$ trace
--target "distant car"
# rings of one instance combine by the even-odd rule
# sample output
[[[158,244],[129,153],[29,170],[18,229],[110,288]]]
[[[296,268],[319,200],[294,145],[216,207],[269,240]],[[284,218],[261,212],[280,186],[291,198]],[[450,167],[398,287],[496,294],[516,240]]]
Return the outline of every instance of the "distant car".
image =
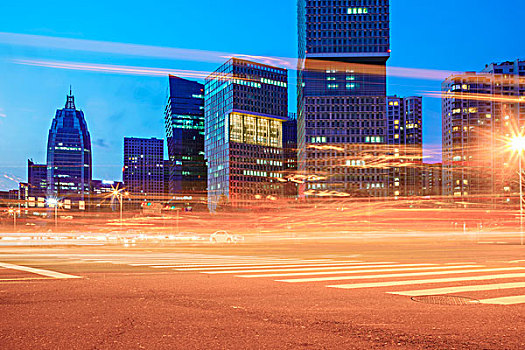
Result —
[[[177,240],[192,241],[196,241],[201,240],[201,237],[197,234],[193,232],[181,232],[176,235],[175,235],[173,239]]]
[[[241,241],[245,241],[243,236],[235,235],[231,234],[226,231],[217,231],[210,235],[210,242],[213,243],[237,243]]]

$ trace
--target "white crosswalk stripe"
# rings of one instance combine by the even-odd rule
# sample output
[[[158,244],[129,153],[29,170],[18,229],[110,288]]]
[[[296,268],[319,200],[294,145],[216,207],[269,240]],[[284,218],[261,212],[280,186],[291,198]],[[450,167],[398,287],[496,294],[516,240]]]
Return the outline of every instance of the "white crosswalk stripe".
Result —
[[[251,273],[285,272],[298,271],[315,271],[326,270],[324,271],[343,269],[362,269],[371,268],[390,267],[395,265],[380,265],[356,263],[352,263],[348,264],[344,264],[337,266],[322,266],[312,267],[305,264],[298,266],[294,268],[286,268],[286,266],[274,266],[270,268],[262,269],[258,267],[255,269],[234,269],[232,270],[220,269],[217,271],[209,271],[209,269],[201,269],[200,272],[208,274],[228,274]],[[407,265],[400,265],[403,266],[427,266],[433,264],[409,264]]]
[[[352,284],[332,285],[326,286],[332,288],[349,289],[370,288],[381,287],[398,286],[442,283],[455,282],[478,281],[489,280],[502,279],[521,278],[525,278],[525,273],[516,273],[512,274],[489,275],[477,276],[468,276],[449,278],[431,279],[415,280],[393,281],[384,282],[362,283]]]
[[[409,291],[387,292],[389,294],[401,295],[406,296],[415,296],[438,295],[457,293],[469,292],[476,291],[489,291],[493,290],[514,289],[525,288],[525,282],[513,282],[509,283],[502,283],[479,285],[457,286],[440,288],[428,289],[413,290]]]
[[[485,304],[504,305],[525,304],[525,295],[520,295],[518,296],[512,296],[493,298],[487,299],[483,299],[479,300],[480,303]]]
[[[16,270],[30,273],[39,275],[56,279],[77,279],[82,277],[78,276],[57,272],[49,270],[24,266],[1,262],[0,265],[1,268]],[[13,280],[11,279],[2,279],[5,280]],[[14,280],[19,280],[18,278]]]
[[[393,274],[368,275],[360,276],[344,276],[332,277],[310,278],[292,279],[278,280],[279,282],[298,283],[310,282],[331,281],[347,280],[368,279],[394,278],[403,277],[427,276],[434,275],[462,274],[472,273],[503,271],[508,271],[525,270],[525,268],[517,267],[511,267],[509,268],[478,269],[462,270],[446,271],[424,272],[411,273]]]
[[[463,265],[450,267],[438,266],[424,267],[420,267],[423,265],[415,264],[410,264],[404,265],[400,264],[393,269],[377,269],[381,265],[377,266],[364,266],[361,268],[373,268],[375,269],[361,270],[355,270],[357,269],[338,271],[317,271],[317,268],[315,272],[305,273],[307,272],[291,273],[272,274],[256,275],[237,275],[237,277],[246,278],[288,277],[295,276],[302,276],[306,275],[310,276],[321,275],[333,275],[348,274],[371,273],[384,272],[407,271],[417,271],[451,269],[455,269],[477,267],[477,265]],[[403,268],[403,266],[420,266],[415,268],[413,267]],[[203,273],[209,273],[208,271]]]
[[[181,273],[197,272],[202,274],[251,279],[262,279],[267,278],[273,281],[297,284],[348,281],[352,282],[339,284],[327,283],[323,287],[345,290],[369,289],[374,288],[388,294],[409,297],[468,293],[469,297],[475,297],[475,293],[483,292],[484,299],[479,299],[479,304],[496,305],[513,305],[525,303],[525,293],[513,293],[525,288],[525,267],[504,265],[488,267],[472,262],[437,263],[425,262],[402,263],[379,261],[338,260],[333,258],[311,259],[245,256],[197,254],[186,253],[174,254],[163,254],[158,253],[145,255],[123,254],[118,256],[106,255],[85,255],[82,260],[88,261],[130,265],[136,267],[148,267],[156,269],[169,269]],[[476,284],[480,281],[491,281],[510,280],[502,283]],[[401,290],[406,286],[414,286],[419,285],[425,288],[410,290]],[[447,284],[449,286],[430,288],[425,285]],[[511,261],[516,264],[522,261]],[[509,293],[518,295],[508,296]]]

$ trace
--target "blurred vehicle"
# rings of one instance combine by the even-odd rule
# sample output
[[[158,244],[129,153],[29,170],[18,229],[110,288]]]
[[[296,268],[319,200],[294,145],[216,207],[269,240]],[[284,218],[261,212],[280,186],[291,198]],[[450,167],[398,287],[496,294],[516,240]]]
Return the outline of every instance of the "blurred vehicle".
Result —
[[[191,232],[181,232],[177,234],[174,237],[175,241],[176,240],[195,241],[202,240],[202,236],[201,238],[197,233]]]
[[[217,231],[210,235],[210,242],[213,243],[237,243],[243,241],[244,241],[244,237],[239,235],[235,235],[231,234],[226,231]]]

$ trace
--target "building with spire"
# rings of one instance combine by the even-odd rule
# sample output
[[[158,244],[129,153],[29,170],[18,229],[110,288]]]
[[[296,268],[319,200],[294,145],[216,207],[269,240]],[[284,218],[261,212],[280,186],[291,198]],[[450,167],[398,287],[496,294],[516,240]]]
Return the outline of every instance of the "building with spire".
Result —
[[[85,201],[88,197],[90,193],[90,185],[92,178],[92,156],[90,136],[83,112],[76,109],[74,98],[70,89],[64,109],[58,109],[54,118],[49,132],[47,148],[47,191],[49,196],[70,200],[74,202]]]

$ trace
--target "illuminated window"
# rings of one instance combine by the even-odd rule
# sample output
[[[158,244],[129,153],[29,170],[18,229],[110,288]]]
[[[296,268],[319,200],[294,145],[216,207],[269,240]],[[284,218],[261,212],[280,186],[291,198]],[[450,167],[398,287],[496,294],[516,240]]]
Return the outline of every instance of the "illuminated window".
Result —
[[[257,118],[257,139],[256,143],[260,145],[267,145],[268,143],[269,129],[268,131],[269,125],[269,120],[261,118]]]
[[[362,14],[368,14],[368,8],[348,8],[347,10],[347,14],[351,15]]]
[[[240,143],[244,142],[243,137],[243,119],[242,115],[236,114],[232,114],[230,117],[230,140],[234,142],[238,142]]]
[[[256,142],[256,118],[251,116],[244,116],[244,130],[243,134],[245,143],[255,144]]]

